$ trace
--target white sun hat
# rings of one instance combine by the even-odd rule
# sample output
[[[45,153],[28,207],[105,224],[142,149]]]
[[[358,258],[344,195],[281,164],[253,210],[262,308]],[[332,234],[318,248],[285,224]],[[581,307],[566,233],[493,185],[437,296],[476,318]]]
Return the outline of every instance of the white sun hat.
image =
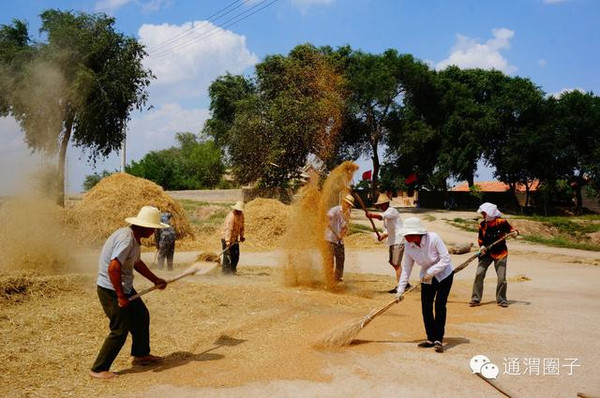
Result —
[[[353,195],[351,194],[347,194],[342,200],[348,204],[353,207],[354,205],[355,199]]]
[[[423,225],[420,219],[416,217],[410,217],[405,219],[401,231],[402,236],[411,235],[422,235],[427,233],[426,229]]]
[[[234,206],[231,206],[232,209],[243,212],[244,210],[244,202],[242,201],[237,201]]]
[[[129,217],[124,220],[130,224],[148,228],[153,228],[160,229],[169,227],[169,225],[164,223],[160,222],[161,215],[160,211],[156,207],[148,206],[143,206],[136,217]]]

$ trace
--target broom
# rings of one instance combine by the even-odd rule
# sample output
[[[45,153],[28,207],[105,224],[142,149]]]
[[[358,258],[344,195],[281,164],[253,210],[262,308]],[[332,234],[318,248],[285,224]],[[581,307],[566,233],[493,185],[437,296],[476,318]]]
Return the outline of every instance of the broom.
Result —
[[[354,339],[358,333],[376,317],[382,314],[394,305],[400,302],[404,295],[399,302],[395,299],[378,310],[374,310],[366,316],[357,320],[352,321],[346,324],[334,329],[322,336],[314,346],[324,348],[337,348],[349,345]],[[457,273],[463,269],[476,258],[480,256],[479,251],[454,269],[452,273]],[[518,231],[513,231],[486,247],[486,251],[495,245],[509,237],[518,234]],[[421,282],[406,291],[405,295],[415,290],[420,287]]]

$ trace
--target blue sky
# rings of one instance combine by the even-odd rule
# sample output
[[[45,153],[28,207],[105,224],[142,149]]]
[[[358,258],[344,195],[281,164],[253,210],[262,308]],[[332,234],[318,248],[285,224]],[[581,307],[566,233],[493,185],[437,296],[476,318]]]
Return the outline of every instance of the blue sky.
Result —
[[[308,42],[318,46],[327,45],[335,47],[345,45],[371,53],[380,53],[389,48],[411,54],[438,69],[453,64],[463,67],[495,68],[508,74],[528,77],[547,93],[556,95],[565,90],[600,91],[600,46],[596,33],[600,14],[600,2],[595,0],[250,0],[237,2],[230,0],[108,0],[60,1],[26,0],[14,1],[0,0],[0,24],[10,24],[13,18],[27,20],[33,38],[38,40],[39,14],[49,8],[90,12],[104,12],[115,17],[117,30],[137,38],[147,46],[150,56],[145,62],[157,77],[150,89],[151,110],[133,114],[128,127],[127,160],[139,160],[149,151],[167,148],[175,144],[174,136],[177,131],[198,132],[209,115],[207,88],[214,79],[228,71],[235,74],[252,73],[254,65],[270,54],[286,54],[296,45]],[[13,118],[0,118],[0,133],[3,137],[0,149],[0,194],[11,193],[25,181],[31,170],[47,161],[30,155],[23,141],[23,135]],[[85,175],[106,169],[111,171],[120,167],[120,157],[116,154],[92,167],[77,149],[69,148],[67,192],[79,192]],[[491,180],[491,171],[481,167],[478,180]],[[369,168],[368,162],[360,161],[361,172]]]

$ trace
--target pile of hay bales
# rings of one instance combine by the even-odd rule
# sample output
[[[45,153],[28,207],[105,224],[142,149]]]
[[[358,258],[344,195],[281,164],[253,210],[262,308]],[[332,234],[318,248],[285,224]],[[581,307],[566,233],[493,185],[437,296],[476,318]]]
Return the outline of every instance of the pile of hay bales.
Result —
[[[288,206],[277,200],[273,199],[257,198],[246,204],[244,209],[245,221],[245,235],[248,239],[250,244],[259,248],[272,248],[276,247],[281,237],[288,230],[290,212]]]
[[[188,237],[193,238],[193,232],[184,210],[179,203],[171,197],[158,185],[150,181],[124,173],[115,173],[99,182],[94,188],[89,191],[81,201],[70,210],[67,219],[77,229],[77,238],[82,243],[101,243],[117,229],[129,225],[123,220],[128,217],[136,216],[142,206],[155,206],[162,212],[170,212],[172,216],[170,223],[175,230],[179,240]]]

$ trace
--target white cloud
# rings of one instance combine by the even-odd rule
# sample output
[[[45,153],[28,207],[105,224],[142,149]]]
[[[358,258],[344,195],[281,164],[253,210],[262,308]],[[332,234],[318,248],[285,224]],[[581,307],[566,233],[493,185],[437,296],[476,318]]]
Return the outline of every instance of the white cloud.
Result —
[[[543,67],[547,66],[547,61],[544,59],[539,59],[538,62],[537,62],[540,67]]]
[[[132,0],[102,0],[96,2],[94,8],[97,11],[111,13],[128,4]]]
[[[186,23],[180,26],[167,24],[157,25],[142,25],[139,30],[140,41],[146,45],[150,56],[144,60],[145,66],[152,70],[157,79],[152,82],[152,95],[150,99],[152,103],[161,103],[195,97],[206,97],[208,87],[215,78],[226,73],[239,74],[259,61],[258,57],[247,48],[245,37],[220,28],[207,21],[198,21],[191,23]]]
[[[476,39],[472,39],[468,37],[458,34],[456,45],[452,48],[450,56],[436,65],[436,69],[443,69],[450,65],[455,65],[461,68],[471,68],[496,69],[506,73],[513,73],[517,69],[514,65],[510,65],[507,59],[501,53],[501,51],[510,48],[510,42],[514,35],[514,31],[504,28],[491,30],[494,37],[483,43]]]

